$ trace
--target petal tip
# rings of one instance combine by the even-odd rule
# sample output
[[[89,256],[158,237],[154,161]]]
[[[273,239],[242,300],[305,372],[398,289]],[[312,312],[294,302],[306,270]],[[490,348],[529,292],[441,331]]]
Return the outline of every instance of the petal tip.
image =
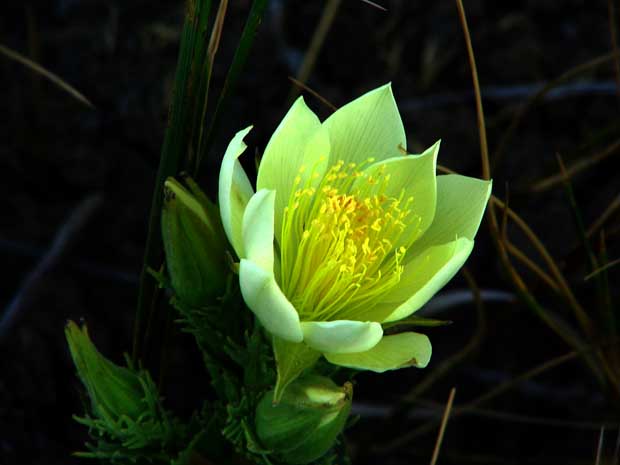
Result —
[[[430,361],[432,354],[432,345],[429,338],[424,334],[417,333],[418,337],[419,337],[424,341],[422,345],[424,345],[426,350],[422,350],[421,353],[417,354],[417,357],[412,358],[409,363],[405,364],[407,366],[414,366],[417,368],[426,368]]]

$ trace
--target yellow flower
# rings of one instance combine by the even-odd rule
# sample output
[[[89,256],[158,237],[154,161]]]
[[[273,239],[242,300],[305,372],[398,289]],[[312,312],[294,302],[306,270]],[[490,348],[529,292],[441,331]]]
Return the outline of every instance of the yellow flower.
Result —
[[[468,257],[492,188],[490,182],[457,175],[435,176],[439,141],[420,155],[406,155],[406,135],[389,85],[382,86],[347,104],[322,123],[299,97],[268,142],[258,172],[256,194],[237,159],[246,148],[243,139],[251,127],[237,133],[230,143],[222,163],[219,182],[219,202],[224,229],[240,260],[239,278],[243,299],[269,333],[274,334],[279,373],[310,365],[321,354],[332,364],[380,372],[412,365],[424,368],[430,359],[431,345],[426,335],[410,332],[384,336],[382,323],[398,321],[418,310],[452,278]]]

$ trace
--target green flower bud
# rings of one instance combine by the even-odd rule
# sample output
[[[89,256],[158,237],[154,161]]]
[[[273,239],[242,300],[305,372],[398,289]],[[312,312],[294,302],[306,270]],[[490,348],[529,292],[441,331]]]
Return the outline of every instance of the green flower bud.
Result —
[[[226,243],[217,208],[204,194],[191,179],[185,178],[189,191],[173,178],[168,178],[165,183],[164,200],[162,215],[162,231],[167,267],[172,286],[180,300],[193,306],[203,306],[212,298],[222,292],[225,282],[225,259]]]
[[[77,369],[78,374],[86,389],[92,405],[92,411],[98,417],[114,424],[120,417],[128,417],[133,420],[137,420],[142,414],[144,409],[145,388],[138,375],[131,370],[114,364],[99,353],[90,339],[85,325],[81,328],[70,320],[65,329],[65,334],[74,363]]]
[[[295,464],[307,464],[321,457],[331,448],[344,426],[350,410],[352,397],[352,385],[346,382],[343,387],[339,387],[331,380],[322,376],[311,375],[294,381],[286,390],[278,404],[273,403],[274,390],[267,392],[259,403],[256,412],[256,434],[263,444],[286,463]]]

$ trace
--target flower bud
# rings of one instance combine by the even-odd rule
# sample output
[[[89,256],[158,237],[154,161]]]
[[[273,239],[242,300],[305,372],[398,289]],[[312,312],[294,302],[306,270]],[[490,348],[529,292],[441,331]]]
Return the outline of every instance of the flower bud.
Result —
[[[323,456],[333,445],[344,426],[350,410],[352,397],[352,385],[346,382],[343,387],[339,387],[331,380],[322,376],[312,375],[294,381],[285,391],[280,402],[276,404],[273,403],[274,390],[267,392],[258,404],[256,412],[256,433],[261,442],[283,461],[292,464],[307,464]]]
[[[173,289],[180,300],[193,306],[203,306],[212,298],[222,292],[225,282],[225,257],[226,243],[217,208],[204,194],[191,179],[187,178],[188,190],[173,178],[168,178],[165,183],[164,200],[162,214],[162,231],[167,267]]]
[[[131,370],[114,364],[99,353],[90,339],[86,326],[79,328],[74,322],[69,321],[65,329],[65,334],[73,360],[80,378],[85,386],[92,405],[92,411],[97,417],[114,422],[123,416],[136,420],[142,415],[144,408],[145,388],[138,375]]]

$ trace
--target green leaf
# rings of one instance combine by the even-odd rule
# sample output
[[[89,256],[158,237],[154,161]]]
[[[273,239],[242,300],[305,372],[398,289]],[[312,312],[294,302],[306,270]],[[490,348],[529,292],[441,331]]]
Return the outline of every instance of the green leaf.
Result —
[[[188,2],[186,17],[181,35],[179,54],[172,93],[172,101],[169,113],[169,121],[166,130],[150,208],[148,230],[140,282],[134,329],[132,359],[136,361],[143,356],[140,352],[143,347],[143,341],[148,340],[147,332],[149,328],[162,331],[165,326],[167,318],[165,312],[158,312],[153,302],[157,302],[157,286],[148,273],[148,268],[159,269],[162,261],[162,250],[160,220],[162,202],[163,198],[162,193],[165,179],[176,174],[188,164],[191,151],[192,132],[201,116],[200,103],[204,102],[204,96],[196,95],[196,89],[207,89],[201,83],[209,79],[202,70],[206,55],[206,47],[211,6],[211,0],[193,1]],[[188,96],[193,92],[192,98]]]

